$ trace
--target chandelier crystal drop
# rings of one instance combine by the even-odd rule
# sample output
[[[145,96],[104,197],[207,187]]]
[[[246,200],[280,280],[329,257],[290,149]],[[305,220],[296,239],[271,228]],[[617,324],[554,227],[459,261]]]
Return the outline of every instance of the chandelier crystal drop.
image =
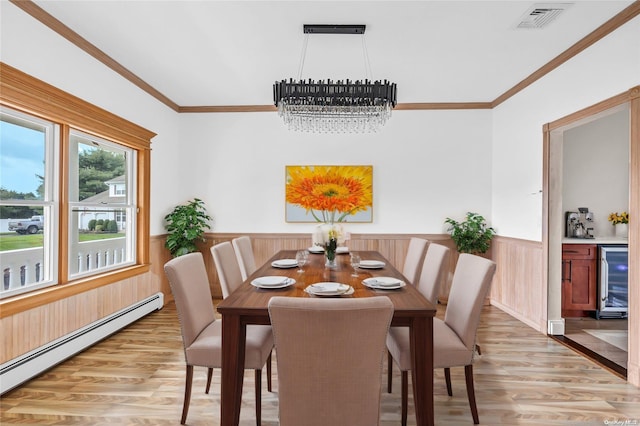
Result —
[[[396,84],[388,81],[356,80],[305,80],[300,78],[306,52],[306,38],[305,40],[298,79],[276,81],[273,86],[274,102],[279,115],[290,130],[317,133],[368,133],[378,131],[390,118],[392,109],[396,106],[397,89]],[[364,40],[365,25],[304,25],[304,32],[307,36],[311,34],[359,34],[363,36],[363,48],[366,65],[370,68]]]
[[[386,122],[391,115],[392,108],[396,105],[396,85],[387,81],[382,82],[378,81],[372,82],[368,80],[362,81],[307,81],[284,80],[274,84],[274,100],[278,109],[278,113],[290,130],[319,133],[366,133],[378,131]]]

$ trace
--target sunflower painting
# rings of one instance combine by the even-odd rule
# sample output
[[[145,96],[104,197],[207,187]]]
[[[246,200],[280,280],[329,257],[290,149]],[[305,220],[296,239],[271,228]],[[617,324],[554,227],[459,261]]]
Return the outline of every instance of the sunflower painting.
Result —
[[[323,222],[327,223],[350,222],[372,222],[372,204],[373,200],[372,181],[372,166],[286,166],[286,186],[285,190],[286,208],[286,222]]]

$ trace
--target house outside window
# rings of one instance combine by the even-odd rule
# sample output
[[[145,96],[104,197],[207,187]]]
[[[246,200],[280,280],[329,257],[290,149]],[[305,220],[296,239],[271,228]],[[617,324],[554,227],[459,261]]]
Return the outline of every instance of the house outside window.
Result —
[[[122,218],[136,218],[132,213],[136,208],[135,189],[135,165],[136,155],[135,150],[121,146],[107,140],[72,130],[70,134],[69,165],[69,204],[70,208],[69,223],[69,262],[68,269],[71,278],[93,274],[97,272],[121,267],[133,263],[135,259],[135,220],[122,220]]]

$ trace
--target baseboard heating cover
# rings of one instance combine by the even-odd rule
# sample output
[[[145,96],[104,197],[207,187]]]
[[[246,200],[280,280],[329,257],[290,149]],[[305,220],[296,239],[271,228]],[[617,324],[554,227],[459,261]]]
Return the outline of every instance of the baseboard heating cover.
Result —
[[[147,298],[53,341],[5,363],[0,366],[0,395],[10,390],[85,349],[144,316],[163,307],[164,294],[159,292]]]

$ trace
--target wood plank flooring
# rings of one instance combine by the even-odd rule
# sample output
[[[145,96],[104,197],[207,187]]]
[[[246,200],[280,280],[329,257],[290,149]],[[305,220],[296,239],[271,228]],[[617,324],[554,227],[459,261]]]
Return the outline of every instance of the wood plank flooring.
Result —
[[[182,404],[185,366],[179,326],[174,305],[170,304],[160,311],[153,313],[20,387],[3,395],[0,401],[0,425],[178,425]],[[552,339],[540,334],[496,308],[487,305],[483,312],[478,338],[483,352],[474,365],[476,393],[481,425],[575,425],[640,424],[640,391],[617,376]],[[453,397],[447,397],[442,371],[435,371],[435,416],[437,425],[471,425],[472,421],[467,400],[462,369],[452,369]],[[205,369],[196,369],[190,412],[187,421],[189,425],[219,425],[219,370],[215,374],[210,395],[204,393],[206,374]],[[398,425],[400,421],[399,371],[395,370],[394,393],[382,393],[382,426]],[[245,373],[241,426],[255,425],[254,412],[253,371]],[[267,392],[263,377],[263,426],[277,426],[277,379],[274,368],[274,393]],[[409,425],[415,424],[411,396],[409,402]]]
[[[626,378],[626,373],[628,357],[628,319],[616,319],[610,318],[597,320],[590,317],[582,317],[580,318],[565,318],[565,338],[560,340],[567,344],[621,375]]]

